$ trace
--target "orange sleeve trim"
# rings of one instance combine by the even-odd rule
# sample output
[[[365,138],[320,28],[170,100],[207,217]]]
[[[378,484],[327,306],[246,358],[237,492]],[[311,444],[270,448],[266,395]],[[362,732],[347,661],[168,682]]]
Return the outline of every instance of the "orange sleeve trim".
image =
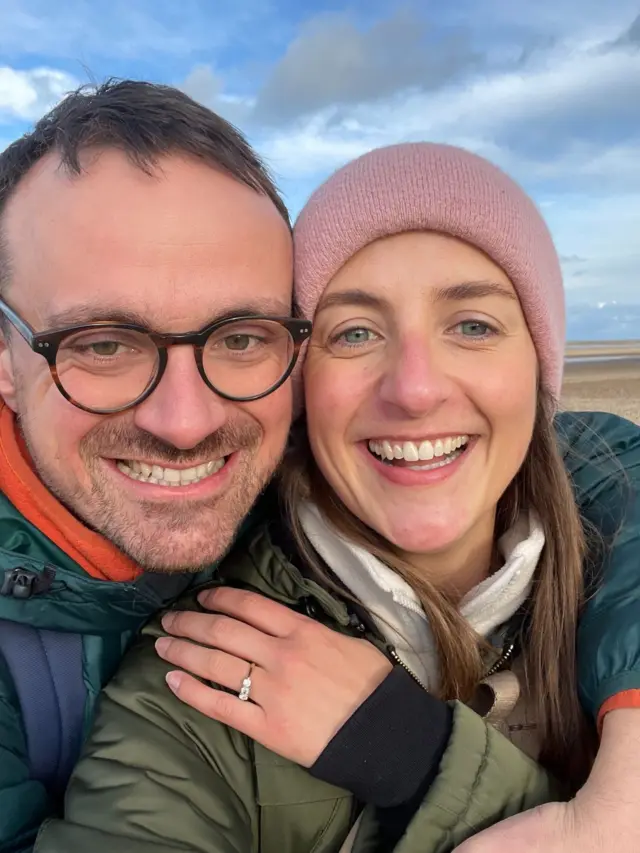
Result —
[[[636,708],[640,708],[640,689],[631,689],[617,693],[604,702],[600,709],[597,722],[598,732],[601,733],[604,717],[610,712],[616,710]]]
[[[132,581],[141,573],[141,569],[106,538],[88,528],[71,514],[53,495],[35,473],[28,458],[28,451],[17,428],[13,412],[0,400],[0,490],[21,514],[91,576],[98,579],[119,582]]]

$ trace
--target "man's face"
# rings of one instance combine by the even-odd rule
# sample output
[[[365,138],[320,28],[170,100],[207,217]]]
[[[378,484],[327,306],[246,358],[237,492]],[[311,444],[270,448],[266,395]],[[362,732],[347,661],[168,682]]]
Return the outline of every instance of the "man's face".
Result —
[[[178,333],[197,330],[225,315],[248,312],[282,315],[290,314],[292,268],[290,232],[271,201],[207,165],[173,155],[163,160],[152,177],[131,165],[124,155],[111,150],[85,156],[86,173],[70,178],[53,154],[43,159],[22,182],[6,210],[3,225],[13,270],[5,299],[37,331],[100,319],[117,322],[136,314],[153,331]],[[34,353],[14,330],[0,354],[0,393],[16,414],[38,475],[48,487],[84,524],[104,535],[144,567],[159,570],[196,569],[221,557],[282,455],[290,425],[292,404],[290,381],[266,398],[249,403],[227,402],[208,389],[198,372],[192,346],[170,347],[166,372],[153,394],[132,410],[109,416],[86,413],[65,400],[53,382],[45,359]],[[157,465],[160,483],[131,478],[137,465]],[[199,482],[170,487],[166,481],[187,469],[198,469]]]

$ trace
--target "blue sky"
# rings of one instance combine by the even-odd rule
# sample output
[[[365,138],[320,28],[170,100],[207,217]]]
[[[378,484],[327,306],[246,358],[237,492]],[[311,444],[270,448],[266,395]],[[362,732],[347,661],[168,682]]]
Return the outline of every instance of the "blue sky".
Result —
[[[315,185],[341,163],[377,145],[406,140],[431,139],[464,145],[494,160],[521,181],[538,202],[551,227],[563,260],[569,305],[623,302],[640,308],[640,0],[457,0],[445,4],[383,0],[240,0],[69,0],[59,5],[47,0],[0,0],[0,148],[28,128],[31,122],[76,84],[111,76],[134,77],[176,84],[238,124],[270,163],[294,215]]]

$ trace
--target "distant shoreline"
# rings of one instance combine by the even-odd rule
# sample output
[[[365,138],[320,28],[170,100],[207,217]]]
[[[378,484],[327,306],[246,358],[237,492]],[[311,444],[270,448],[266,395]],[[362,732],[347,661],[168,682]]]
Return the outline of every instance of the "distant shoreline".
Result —
[[[636,356],[630,355],[575,357],[565,358],[564,367],[564,377],[565,381],[585,380],[600,381],[609,376],[613,378],[640,377],[640,353]]]
[[[626,342],[633,345],[622,348],[614,345],[618,342],[607,342],[604,346],[592,347],[591,343],[578,349],[579,355],[574,355],[576,349],[565,359],[562,395],[562,404],[564,408],[582,411],[596,410],[613,412],[640,423],[640,342]],[[584,355],[586,349],[589,354]]]
[[[621,341],[572,341],[567,343],[565,350],[565,361],[569,362],[575,359],[606,359],[632,357],[640,357],[640,340],[623,340]]]

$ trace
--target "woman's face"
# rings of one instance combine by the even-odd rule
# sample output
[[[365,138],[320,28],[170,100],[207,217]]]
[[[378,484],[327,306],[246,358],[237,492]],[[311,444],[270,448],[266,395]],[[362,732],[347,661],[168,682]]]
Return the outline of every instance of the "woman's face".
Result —
[[[497,502],[523,462],[532,436],[537,399],[537,364],[535,350],[513,287],[505,273],[480,251],[456,239],[432,233],[409,233],[377,241],[358,252],[337,274],[326,289],[314,319],[314,330],[305,365],[305,387],[309,437],[313,453],[325,478],[351,512],[401,550],[410,554],[440,552],[484,534],[492,537]]]

